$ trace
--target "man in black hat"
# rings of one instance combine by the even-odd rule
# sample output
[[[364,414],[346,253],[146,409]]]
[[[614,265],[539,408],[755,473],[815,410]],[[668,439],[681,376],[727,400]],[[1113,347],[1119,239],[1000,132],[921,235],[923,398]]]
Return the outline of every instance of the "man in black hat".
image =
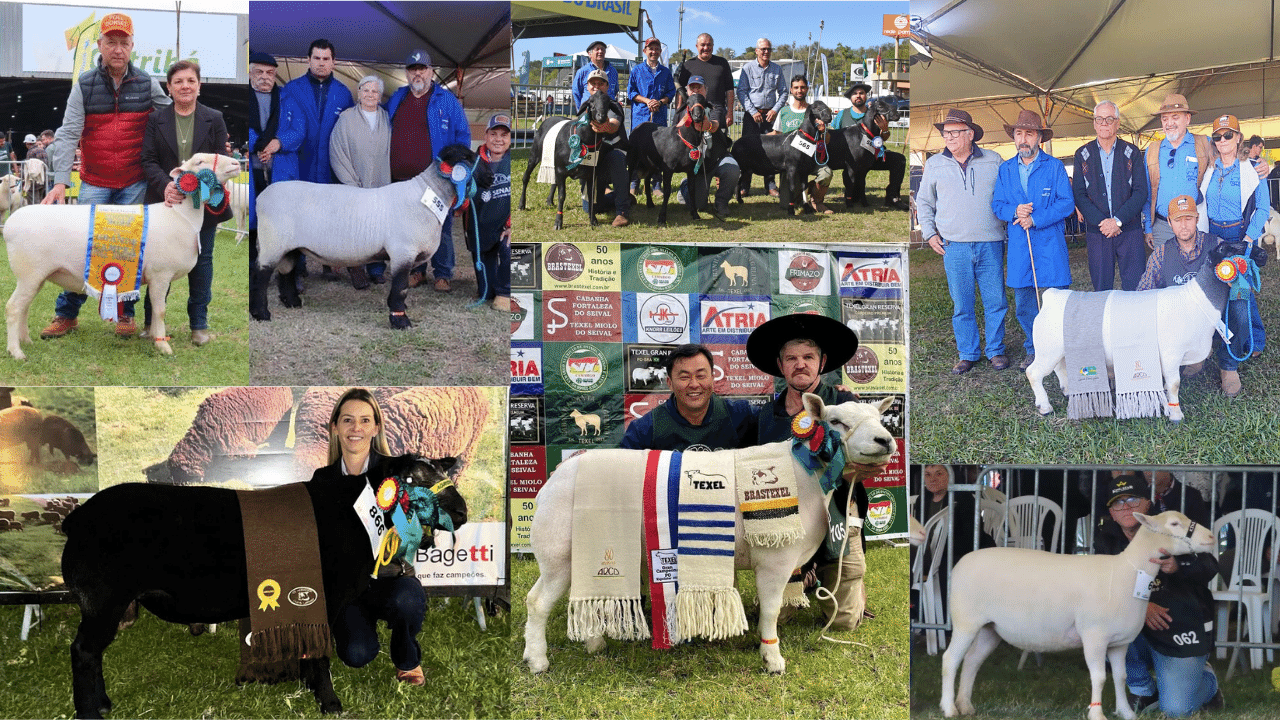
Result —
[[[256,197],[270,184],[270,172],[273,155],[282,147],[276,136],[279,127],[280,111],[280,89],[276,83],[278,63],[270,54],[262,52],[250,52],[249,79],[257,112],[251,112],[249,118],[250,169],[249,240],[250,266],[255,266],[258,254],[256,211]]]
[[[889,171],[889,182],[886,188],[885,206],[901,210],[909,210],[909,204],[900,197],[902,184],[906,173],[906,159],[903,154],[894,152],[884,148],[882,156],[877,156],[869,170]],[[837,129],[854,126],[862,120],[867,111],[868,95],[872,86],[863,82],[855,82],[843,95],[852,102],[852,106],[838,113],[832,123],[832,128]],[[858,198],[852,198],[853,179],[845,169],[842,176],[847,204]],[[883,139],[889,139],[886,134]]]
[[[858,346],[858,339],[852,330],[833,318],[811,314],[793,314],[775,318],[758,327],[747,339],[748,358],[758,369],[786,380],[786,388],[772,403],[761,408],[758,420],[757,440],[761,444],[792,438],[791,420],[803,410],[802,397],[806,392],[818,395],[825,405],[856,401],[856,395],[822,381],[822,374],[840,369],[852,357]],[[865,539],[860,537],[859,553],[849,544],[843,562],[837,562],[836,552],[828,546],[840,547],[839,541],[824,542],[805,568],[812,568],[825,587],[832,587],[839,570],[841,584],[833,591],[839,607],[847,609],[856,606],[851,595],[865,568]],[[832,541],[838,529],[842,533],[849,505],[856,504],[859,519],[867,517],[867,491],[860,481],[881,474],[883,467],[870,471],[858,471],[834,491],[830,503]],[[839,609],[833,629],[853,629],[861,619]],[[818,600],[825,613],[829,613],[829,603]],[[851,504],[850,486],[854,488]]]
[[[648,449],[682,451],[735,449],[755,445],[756,423],[755,411],[746,400],[726,400],[714,392],[714,365],[712,355],[706,347],[698,344],[686,344],[678,347],[666,360],[667,384],[672,394],[667,401],[630,423],[620,446],[627,449]]]
[[[602,41],[596,39],[587,47],[586,52],[589,62],[582,67],[576,72],[572,85],[572,94],[574,102],[573,113],[577,111],[589,94],[587,84],[588,76],[595,70],[600,70],[606,73],[608,84],[608,92],[610,97],[617,98],[619,85],[616,69],[605,61],[606,44]]]

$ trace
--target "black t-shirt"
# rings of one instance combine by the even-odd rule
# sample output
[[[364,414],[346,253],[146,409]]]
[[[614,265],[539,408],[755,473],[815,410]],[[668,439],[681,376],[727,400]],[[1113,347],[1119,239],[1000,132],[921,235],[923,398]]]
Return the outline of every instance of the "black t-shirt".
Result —
[[[684,62],[679,73],[675,79],[678,86],[686,86],[689,78],[698,74],[704,79],[707,99],[712,106],[720,108],[726,108],[726,93],[733,91],[732,71],[728,62],[724,57],[713,56],[710,61],[705,62],[696,57]]]

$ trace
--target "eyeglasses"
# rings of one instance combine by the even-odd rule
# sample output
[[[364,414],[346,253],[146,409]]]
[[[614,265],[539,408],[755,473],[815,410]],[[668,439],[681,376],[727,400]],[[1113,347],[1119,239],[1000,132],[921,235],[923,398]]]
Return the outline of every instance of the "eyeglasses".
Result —
[[[757,51],[762,52],[772,52],[772,48],[771,47],[767,47],[765,48],[757,48]]]
[[[1230,141],[1235,139],[1235,132],[1230,130],[1229,130],[1221,134],[1217,134],[1213,135],[1213,140],[1216,142],[1225,140]]]
[[[1099,116],[1095,116],[1094,121],[1095,124],[1111,125],[1115,125],[1118,121],[1118,117]]]
[[[1128,497],[1128,498],[1116,501],[1109,506],[1110,510],[1133,509],[1138,507],[1142,501],[1142,498],[1134,497]]]
[[[972,131],[967,128],[966,129],[956,130],[943,130],[942,133],[943,137],[947,139],[953,139],[959,137],[964,133]]]

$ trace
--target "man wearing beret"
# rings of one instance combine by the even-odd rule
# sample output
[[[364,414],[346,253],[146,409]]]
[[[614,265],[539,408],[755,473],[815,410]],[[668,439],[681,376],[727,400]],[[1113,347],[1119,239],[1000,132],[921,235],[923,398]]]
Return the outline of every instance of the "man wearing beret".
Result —
[[[619,85],[616,69],[605,61],[606,44],[602,41],[596,39],[588,47],[586,51],[589,62],[579,69],[575,74],[572,86],[572,95],[574,103],[572,111],[575,115],[589,94],[587,84],[588,76],[595,70],[603,71],[606,75],[608,95],[612,98],[617,98]]]

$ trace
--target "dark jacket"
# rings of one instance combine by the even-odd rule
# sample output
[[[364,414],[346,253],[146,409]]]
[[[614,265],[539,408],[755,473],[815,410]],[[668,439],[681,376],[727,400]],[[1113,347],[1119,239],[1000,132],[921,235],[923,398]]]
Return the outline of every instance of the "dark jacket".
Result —
[[[176,132],[176,117],[174,107],[170,105],[151,114],[146,126],[141,158],[142,166],[147,184],[146,203],[164,202],[165,187],[174,182],[170,172],[183,163],[178,154],[178,142]],[[192,153],[204,152],[225,155],[228,134],[222,113],[197,102],[194,114],[192,146]],[[221,214],[213,214],[206,205],[202,229],[206,229],[228,219],[229,202],[224,201]]]
[[[310,481],[330,480],[337,479],[345,476],[341,464],[342,460],[340,456],[339,459],[329,465],[316,469]],[[386,456],[382,455],[375,450],[371,449],[370,453],[369,468],[369,472],[382,464],[386,460]],[[374,491],[378,490],[375,486]]]
[[[1072,186],[1076,206],[1084,216],[1086,228],[1096,232],[1100,222],[1109,217],[1117,217],[1127,230],[1140,228],[1142,210],[1148,200],[1149,186],[1142,152],[1135,145],[1117,137],[1112,156],[1112,169],[1111,202],[1109,207],[1106,195],[1106,186],[1101,165],[1101,149],[1096,139],[1080,147],[1075,153]]]

